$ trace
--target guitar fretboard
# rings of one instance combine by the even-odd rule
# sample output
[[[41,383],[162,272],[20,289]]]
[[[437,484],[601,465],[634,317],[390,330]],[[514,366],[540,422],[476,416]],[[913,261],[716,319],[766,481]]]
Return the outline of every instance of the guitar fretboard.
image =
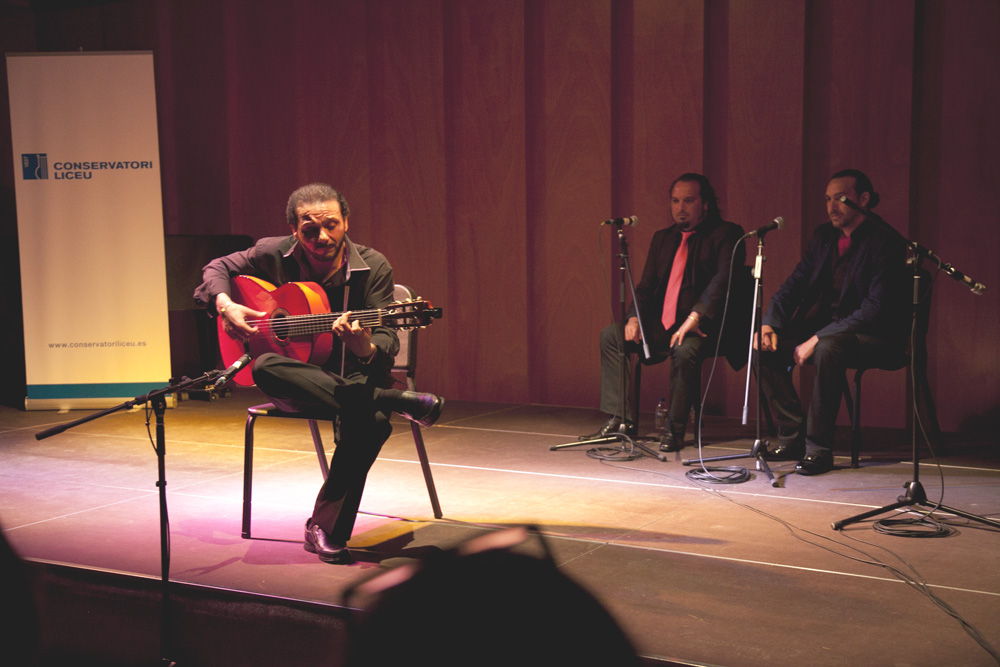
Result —
[[[323,313],[321,314],[289,315],[257,320],[247,320],[247,325],[259,327],[259,334],[273,333],[275,337],[282,339],[295,336],[319,334],[329,332],[333,322],[344,313]],[[358,321],[361,327],[370,328],[383,325],[383,316],[386,311],[382,309],[364,311],[352,311],[348,321]]]

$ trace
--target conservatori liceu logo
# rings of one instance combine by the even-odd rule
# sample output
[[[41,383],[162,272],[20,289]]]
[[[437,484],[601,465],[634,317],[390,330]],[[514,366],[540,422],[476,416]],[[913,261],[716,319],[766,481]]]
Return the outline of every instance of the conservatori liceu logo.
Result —
[[[24,180],[46,180],[50,178],[50,173],[53,180],[85,180],[92,179],[95,172],[128,171],[147,170],[153,169],[154,165],[153,161],[139,160],[116,160],[60,161],[50,162],[46,153],[22,154],[22,174]]]

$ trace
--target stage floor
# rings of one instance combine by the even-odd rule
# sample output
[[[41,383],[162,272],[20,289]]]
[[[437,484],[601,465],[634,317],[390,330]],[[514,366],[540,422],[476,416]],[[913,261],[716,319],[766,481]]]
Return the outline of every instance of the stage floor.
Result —
[[[245,408],[264,401],[256,390],[239,389],[216,402],[183,401],[165,414],[172,581],[330,605],[342,604],[344,591],[369,576],[502,527],[536,524],[546,537],[560,569],[596,596],[619,622],[642,656],[676,663],[710,665],[988,665],[997,663],[931,596],[945,603],[994,647],[1000,647],[1000,531],[970,520],[944,518],[956,534],[935,539],[899,537],[874,531],[871,519],[834,532],[831,523],[893,502],[914,475],[909,436],[900,430],[867,430],[861,468],[849,469],[847,456],[837,457],[838,470],[811,479],[793,474],[793,462],[773,462],[774,484],[748,459],[728,463],[749,468],[748,481],[722,485],[689,480],[680,459],[699,455],[692,446],[662,462],[652,457],[608,462],[589,457],[585,448],[549,450],[601,425],[598,411],[550,406],[448,402],[439,425],[423,431],[444,516],[434,520],[409,428],[400,419],[371,473],[351,546],[359,562],[351,567],[324,564],[301,547],[303,526],[322,478],[305,422],[268,419],[258,421],[255,466],[253,539],[240,538]],[[157,461],[143,411],[118,412],[37,442],[34,433],[89,413],[27,412],[0,407],[0,524],[8,541],[23,558],[156,577],[160,574]],[[949,433],[949,456],[919,465],[919,478],[931,500],[952,507],[1000,520],[1000,454],[997,442],[967,442]],[[755,428],[709,417],[704,430],[705,457],[749,451]],[[923,584],[906,585],[898,573]]]

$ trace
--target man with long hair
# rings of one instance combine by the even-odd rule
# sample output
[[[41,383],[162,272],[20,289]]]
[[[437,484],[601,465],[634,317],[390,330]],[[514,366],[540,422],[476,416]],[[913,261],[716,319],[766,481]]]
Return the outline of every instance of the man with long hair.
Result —
[[[744,232],[740,226],[722,219],[715,190],[704,175],[686,172],[677,178],[670,186],[672,224],[654,234],[641,278],[636,287],[637,303],[632,305],[624,324],[611,324],[602,331],[600,342],[602,368],[600,409],[611,417],[596,433],[580,439],[598,438],[618,431],[634,436],[634,425],[628,421],[629,403],[622,395],[622,335],[626,350],[637,352],[642,341],[637,313],[641,314],[644,330],[652,355],[645,363],[671,362],[668,423],[661,437],[660,451],[671,452],[682,450],[685,430],[692,407],[700,402],[702,361],[714,351],[732,266],[744,265],[746,249],[739,242]]]

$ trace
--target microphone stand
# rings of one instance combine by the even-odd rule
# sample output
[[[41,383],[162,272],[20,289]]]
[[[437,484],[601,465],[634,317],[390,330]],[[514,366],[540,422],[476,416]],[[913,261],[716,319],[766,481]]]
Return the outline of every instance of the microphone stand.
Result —
[[[167,395],[193,388],[213,381],[223,373],[219,370],[211,370],[194,379],[184,378],[180,381],[163,388],[135,397],[116,406],[52,428],[36,433],[36,439],[41,440],[56,435],[76,426],[108,415],[123,410],[150,403],[156,419],[156,450],[158,462],[158,480],[156,485],[159,489],[160,535],[162,593],[161,626],[161,641],[162,665],[176,665],[174,661],[162,656],[169,655],[170,641],[169,622],[169,568],[170,560],[169,537],[169,525],[167,509],[165,469],[165,436],[164,419]],[[210,389],[217,389],[226,383],[224,381]],[[147,429],[149,424],[147,415]]]
[[[946,263],[932,251],[914,241],[908,239],[875,213],[862,208],[845,196],[841,196],[840,201],[884,229],[888,230],[906,243],[912,253],[913,281],[911,339],[911,380],[915,399],[911,418],[913,471],[911,480],[904,485],[905,493],[897,497],[897,502],[832,523],[832,528],[839,531],[845,526],[904,507],[927,507],[933,512],[938,510],[1000,529],[1000,522],[975,514],[929,501],[919,478],[919,448],[917,442],[917,412],[919,403],[916,399],[918,387],[922,385],[922,378],[915,377],[921,373],[926,373],[926,362],[918,364],[913,361],[917,324],[917,312],[921,301],[920,270],[923,257],[932,260],[946,273],[969,287],[974,294],[981,295],[985,287],[982,283],[975,282]]]
[[[630,265],[627,242],[623,227],[624,222],[629,219],[621,219],[610,223],[616,225],[620,249],[619,257],[621,278],[619,293],[621,348],[620,346],[622,414],[622,431],[602,437],[550,446],[550,451],[580,446],[594,446],[616,442],[622,443],[619,449],[625,453],[637,449],[652,457],[665,462],[667,458],[666,454],[654,451],[624,432],[627,421],[625,414],[625,399],[628,395],[628,354],[625,347],[624,329],[626,320],[627,306],[625,285],[628,285],[633,303],[637,303]],[[644,331],[641,314],[636,307],[636,312],[643,349],[644,358],[649,359],[651,354]],[[639,396],[633,396],[633,401],[639,401]]]
[[[747,375],[743,413],[743,424],[746,424],[751,369],[754,365],[755,351],[759,361],[759,350],[754,350],[753,344],[755,337],[760,340],[762,322],[763,298],[762,271],[764,259],[763,252],[765,231],[757,234],[758,239],[757,252],[753,271],[755,287],[750,333]],[[778,485],[766,460],[767,452],[767,441],[762,439],[762,419],[763,391],[758,377],[757,394],[756,438],[752,448],[748,453],[695,459],[682,459],[682,466],[701,465],[708,462],[724,461],[751,458],[755,458],[757,469],[763,471],[773,486]]]

